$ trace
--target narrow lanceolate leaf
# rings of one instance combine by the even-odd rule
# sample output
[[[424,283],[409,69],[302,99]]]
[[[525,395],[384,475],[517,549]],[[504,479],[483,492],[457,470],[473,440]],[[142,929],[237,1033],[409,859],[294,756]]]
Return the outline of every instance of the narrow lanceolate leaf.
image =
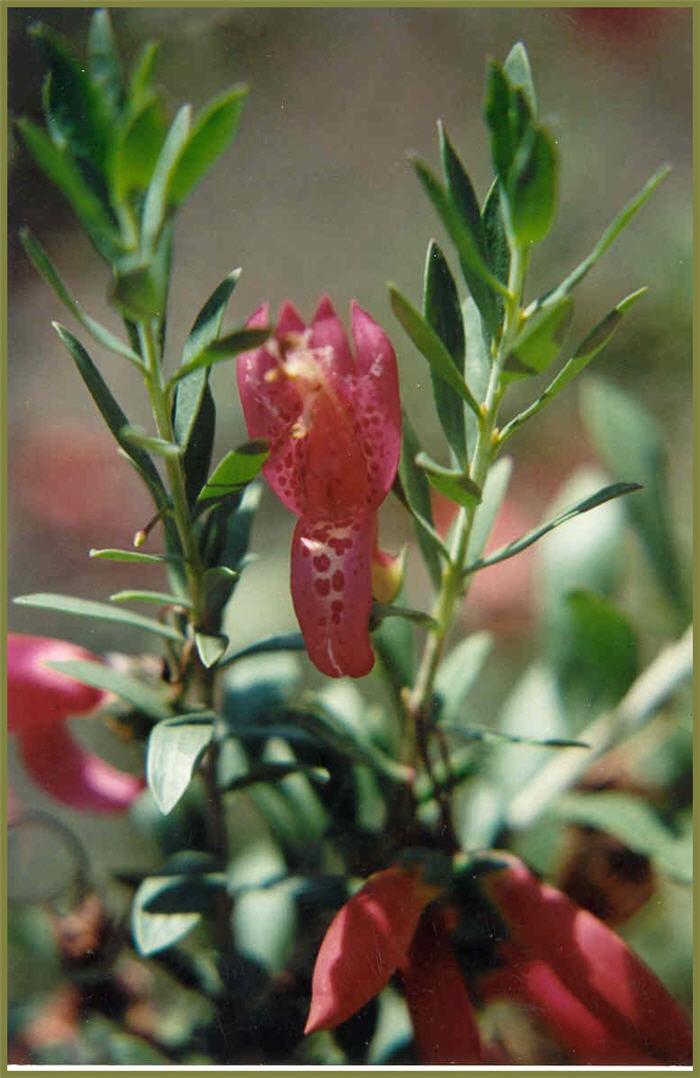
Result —
[[[420,181],[449,235],[456,247],[460,257],[460,262],[469,267],[470,274],[477,276],[497,294],[507,296],[507,288],[491,271],[478,249],[471,233],[464,224],[459,214],[452,205],[446,191],[428,167],[422,161],[414,160],[413,164]]]
[[[465,229],[472,238],[474,246],[485,266],[490,269],[488,255],[479,205],[470,179],[462,163],[452,145],[442,124],[440,122],[439,131],[441,157],[446,186],[447,197]],[[473,268],[471,264],[460,252],[460,264],[465,281],[492,335],[497,328],[498,316],[496,298],[491,288]]]
[[[114,35],[108,10],[103,7],[94,13],[91,20],[88,39],[88,68],[89,76],[95,92],[101,102],[103,114],[111,120],[116,119],[124,94],[123,73],[116,40]]]
[[[237,131],[244,103],[249,91],[246,86],[231,89],[208,104],[195,121],[185,148],[171,177],[168,189],[168,203],[172,206],[178,206],[185,200],[193,188],[219,157],[231,144]]]
[[[550,230],[555,212],[558,187],[558,160],[553,139],[543,127],[536,127],[525,137],[515,156],[506,184],[506,189],[510,210],[513,232],[517,240],[524,246],[542,241]]]
[[[128,549],[124,550],[113,548],[109,548],[99,549],[91,548],[89,552],[89,557],[99,559],[123,562],[147,564],[155,564],[176,561],[182,561],[182,559],[176,556],[167,554],[148,554]]]
[[[195,643],[199,657],[203,665],[208,669],[216,665],[226,652],[229,641],[227,636],[223,634],[214,634],[195,631]]]
[[[27,119],[20,119],[15,124],[25,144],[39,166],[67,199],[81,222],[97,251],[110,263],[116,260],[124,251],[117,230],[98,197],[86,182],[78,166],[65,148],[57,148],[42,128]]]
[[[653,175],[644,187],[623,209],[608,227],[590,254],[556,287],[534,301],[526,311],[528,317],[536,309],[546,304],[550,305],[569,293],[576,287],[592,267],[605,252],[646,202],[669,172],[671,166],[666,166]]]
[[[167,123],[164,105],[160,98],[151,93],[138,104],[132,102],[131,111],[121,125],[112,154],[111,165],[111,180],[115,198],[119,201],[125,201],[135,193],[143,193],[149,186],[167,131]]]
[[[439,587],[442,571],[442,556],[449,560],[449,555],[440,537],[434,529],[429,482],[425,474],[415,463],[415,459],[421,448],[417,435],[409,418],[404,411],[402,419],[402,449],[397,475],[393,488],[394,492],[415,519],[416,535],[426,567],[435,586]]]
[[[643,488],[637,483],[620,482],[607,486],[593,495],[570,507],[556,517],[489,555],[474,562],[465,569],[465,576],[487,566],[495,564],[517,554],[537,541],[546,534],[567,521],[608,501]]]
[[[526,99],[533,117],[537,118],[537,100],[527,51],[523,43],[519,40],[511,49],[503,65],[503,71],[511,85],[521,90]]]
[[[61,301],[74,316],[100,344],[129,360],[141,369],[143,365],[140,357],[126,344],[106,328],[86,314],[64,285],[55,266],[42,246],[27,227],[20,229],[20,239],[27,254],[35,268],[53,290]]]
[[[481,491],[469,476],[460,471],[443,467],[430,459],[426,453],[420,452],[415,459],[415,464],[425,472],[431,485],[446,497],[465,508],[472,508],[481,501]]]
[[[198,409],[193,414],[192,428],[186,431],[187,442],[182,441],[178,436],[176,427],[178,418],[177,404],[179,397],[177,393],[173,403],[173,425],[178,443],[184,446],[183,464],[188,505],[192,508],[195,504],[199,493],[205,483],[210,469],[216,429],[216,406],[211,389],[207,382],[207,375],[204,371],[204,381],[203,392],[196,403],[195,399],[198,395],[197,387],[193,387],[193,392],[191,398],[186,388],[194,379],[184,380],[177,389],[185,389],[182,399],[183,411],[179,416],[184,427],[185,423],[184,411],[190,404]]]
[[[270,335],[270,329],[250,329],[244,328],[233,332],[211,343],[201,352],[179,368],[171,378],[168,384],[168,390],[172,389],[176,384],[201,368],[208,368],[217,363],[234,358],[241,353],[258,347],[266,341]]]
[[[152,251],[156,245],[168,211],[168,191],[171,180],[189,136],[191,117],[191,106],[185,105],[179,110],[174,119],[161,149],[145,199],[142,218],[142,240],[145,252]]]
[[[77,339],[64,327],[54,321],[53,326],[73,359],[83,380],[114,437],[134,464],[151,491],[158,508],[165,509],[168,505],[168,496],[158,473],[148,454],[136,446],[131,445],[122,437],[121,430],[130,424],[87,352]]]
[[[690,617],[690,600],[670,521],[666,450],[661,432],[650,414],[622,390],[610,384],[589,380],[582,388],[583,419],[590,435],[610,475],[614,478],[623,474],[634,475],[645,487],[639,497],[625,504],[626,511],[638,535],[651,567],[666,598],[674,604],[679,615],[684,621]]]
[[[152,93],[152,85],[160,47],[159,43],[151,41],[146,43],[142,48],[134,64],[129,77],[128,94],[132,105],[138,108],[146,97]]]
[[[471,634],[460,641],[441,663],[435,684],[436,689],[441,701],[440,718],[446,725],[457,724],[466,717],[469,693],[478,678],[492,646],[492,637],[484,631]]]
[[[510,251],[507,239],[501,201],[501,189],[499,180],[495,178],[488,192],[482,210],[482,224],[487,255],[489,264],[498,278],[503,284],[507,284],[509,275],[510,257]]]
[[[165,719],[153,728],[149,736],[146,768],[148,784],[161,811],[166,814],[175,806],[189,784],[197,764],[210,742],[213,734],[213,721],[204,714],[200,719],[184,716]]]
[[[587,743],[580,740],[565,738],[547,738],[543,739],[521,735],[517,735],[477,725],[460,723],[454,726],[445,725],[442,729],[449,730],[451,736],[457,734],[460,740],[487,743],[494,743],[505,742],[545,748],[590,748]]]
[[[137,890],[132,904],[131,917],[131,926],[135,945],[139,954],[145,957],[158,953],[175,944],[190,932],[201,919],[201,912],[173,913],[153,913],[146,910],[145,906],[159,896],[165,887],[171,883],[173,877],[163,877],[155,876],[144,879]]]
[[[269,455],[269,450],[266,443],[259,441],[250,443],[226,454],[200,492],[198,498],[200,502],[221,498],[242,488],[256,478]]]
[[[423,312],[426,321],[442,341],[452,358],[459,373],[464,377],[465,349],[464,327],[457,289],[448,265],[436,242],[431,239],[427,254],[424,277]],[[431,378],[435,403],[439,418],[449,444],[462,465],[467,462],[463,397],[431,369]]]
[[[573,313],[573,300],[571,296],[564,296],[555,304],[535,313],[531,320],[526,321],[513,344],[512,351],[505,364],[505,369],[513,378],[544,372],[558,356]]]
[[[386,618],[395,617],[402,618],[432,628],[437,628],[437,623],[433,617],[425,612],[419,610],[373,601],[370,616],[370,626],[372,630],[380,625]]]
[[[184,597],[162,592],[147,590],[123,590],[109,596],[110,602],[144,602],[157,605],[178,607],[184,609],[191,609],[192,605],[190,601]]]
[[[229,656],[221,666],[228,666],[240,660],[254,655],[285,651],[304,651],[306,647],[303,637],[299,632],[288,633],[265,638],[240,650]]]
[[[183,453],[182,447],[159,437],[149,435],[139,428],[127,424],[121,430],[120,434],[122,439],[130,445],[139,447],[164,458],[177,458]]]
[[[134,261],[131,257],[116,266],[112,283],[110,289],[109,298],[112,305],[118,308],[125,317],[134,322],[145,321],[163,318],[165,310],[165,288],[155,260],[151,258],[144,262]]]
[[[169,716],[171,712],[165,697],[165,693],[160,693],[137,678],[120,672],[105,664],[83,660],[46,663],[47,665],[68,675],[85,684],[113,693],[134,707],[155,719],[161,720]]]
[[[420,352],[428,362],[433,373],[452,387],[476,415],[480,415],[479,406],[466,384],[451,355],[440,338],[415,308],[394,286],[389,285],[390,300],[393,311]]]
[[[476,509],[468,546],[467,558],[468,562],[476,559],[480,555],[486,544],[506,494],[512,470],[512,462],[510,458],[505,457],[496,462],[489,470],[483,489],[481,502]]]
[[[525,87],[520,87],[512,82],[502,66],[494,61],[488,63],[484,113],[490,136],[491,155],[495,171],[505,190],[511,177],[516,157],[527,135],[533,130],[534,118]]]
[[[499,445],[503,444],[517,429],[567,386],[598,354],[608,343],[618,328],[623,316],[646,291],[645,287],[630,294],[613,308],[584,339],[562,369],[532,405],[519,414],[506,424],[499,434]]]
[[[182,634],[177,630],[154,619],[149,618],[96,601],[50,593],[36,593],[15,598],[14,602],[20,605],[123,624],[180,642],[182,641]]]

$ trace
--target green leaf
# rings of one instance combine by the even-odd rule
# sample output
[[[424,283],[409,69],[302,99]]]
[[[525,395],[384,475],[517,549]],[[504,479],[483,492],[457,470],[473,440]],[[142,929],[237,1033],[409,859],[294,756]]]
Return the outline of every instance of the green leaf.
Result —
[[[638,672],[638,653],[636,636],[627,619],[612,603],[591,591],[577,590],[567,594],[561,612],[557,617],[551,637],[552,662],[567,703],[571,705],[580,703],[587,715],[617,705],[632,684]]]
[[[178,560],[182,560],[172,555],[164,554],[148,554],[136,551],[111,548],[99,549],[91,548],[89,552],[89,557],[100,559],[122,562],[150,564],[156,564]]]
[[[428,362],[432,373],[451,386],[476,415],[480,415],[479,406],[465,382],[451,355],[438,335],[413,306],[393,285],[389,285],[390,299],[392,309],[417,348]]]
[[[167,881],[163,887],[143,902],[143,909],[149,913],[163,914],[212,913],[215,907],[217,893],[226,887],[227,879],[225,872],[210,872],[184,873],[167,877],[155,877]]]
[[[113,121],[117,119],[124,95],[124,87],[121,61],[108,10],[102,7],[93,14],[90,25],[88,39],[88,67],[89,75],[94,91],[101,101],[101,113]]]
[[[415,459],[420,450],[420,445],[415,429],[404,411],[402,419],[402,447],[397,475],[393,487],[394,492],[414,518],[416,535],[423,559],[435,587],[439,587],[442,574],[441,557],[449,558],[448,552],[434,527],[429,484],[425,474],[415,463]]]
[[[162,720],[171,714],[167,703],[165,692],[161,693],[138,679],[104,664],[87,660],[71,660],[69,661],[46,662],[46,665],[62,672],[85,684],[113,693],[140,711],[158,720]]]
[[[160,48],[159,42],[145,42],[136,60],[129,78],[128,96],[133,107],[139,108],[145,97],[151,96],[152,84]]]
[[[519,40],[511,49],[503,66],[504,73],[511,85],[521,90],[525,97],[533,117],[537,118],[537,100],[527,51],[523,43]]]
[[[227,636],[223,634],[216,634],[206,633],[199,630],[195,632],[195,643],[199,657],[203,665],[208,669],[216,665],[225,653],[228,646],[229,641]]]
[[[50,593],[35,593],[15,598],[14,602],[19,605],[123,624],[159,635],[178,642],[182,642],[182,634],[177,630],[158,621],[127,611],[112,607],[107,604],[81,598]]]
[[[254,329],[242,328],[212,342],[201,352],[179,368],[171,378],[167,388],[171,389],[182,380],[201,368],[209,368],[214,364],[234,358],[241,353],[254,349],[265,343],[271,334],[269,329]]]
[[[565,522],[610,500],[641,489],[638,483],[619,482],[605,487],[596,493],[569,507],[557,516],[487,556],[479,559],[468,566],[465,570],[465,576],[480,569],[507,559],[519,553]]]
[[[204,645],[207,649],[207,653],[215,656],[214,661],[218,661],[224,653],[220,648],[220,642],[224,638],[219,632],[221,624],[221,618],[224,608],[229,600],[240,578],[240,572],[224,566],[218,566],[205,570],[202,579],[202,588],[206,613],[203,622],[206,627],[212,634],[212,640],[219,642],[218,644]],[[226,639],[224,650],[228,643]],[[213,664],[204,662],[208,666]]]
[[[119,309],[125,317],[135,322],[162,319],[165,313],[165,296],[162,282],[152,259],[143,261],[123,260],[115,269],[109,296],[110,302]]]
[[[261,485],[253,483],[245,488],[240,502],[235,502],[233,508],[227,504],[228,499],[213,509],[207,522],[208,534],[202,541],[202,546],[205,563],[208,567],[223,566],[238,572],[242,570],[248,550],[253,521],[258,507],[261,495]]]
[[[103,170],[110,121],[101,109],[102,101],[88,77],[84,65],[79,62],[70,44],[60,35],[40,23],[30,27],[30,33],[38,44],[48,73],[44,87],[44,109],[48,129],[52,140],[58,149],[67,149],[74,157],[88,159],[98,177]]]
[[[465,508],[470,509],[481,501],[481,491],[469,476],[458,470],[446,468],[431,460],[425,452],[420,452],[415,459],[416,465],[427,474],[429,481],[439,492],[452,501]]]
[[[107,329],[84,312],[78,303],[70,294],[60,278],[56,268],[43,247],[27,227],[20,229],[20,239],[27,254],[34,267],[53,290],[61,301],[76,318],[100,344],[129,360],[141,369],[143,365],[140,356]]]
[[[484,113],[490,136],[491,156],[496,174],[506,192],[515,160],[526,136],[531,131],[534,118],[529,104],[527,92],[511,82],[501,65],[491,60],[487,67],[487,74]]]
[[[306,647],[303,637],[298,631],[293,633],[271,636],[248,646],[231,655],[222,663],[221,667],[228,666],[243,659],[254,655],[284,651],[305,651]]]
[[[468,297],[462,306],[462,313],[466,339],[465,378],[477,400],[485,400],[491,373],[492,362],[490,346],[485,336],[486,331],[480,315],[472,298]],[[480,427],[480,420],[472,411],[466,411],[465,416],[465,424],[470,455],[474,453]]]
[[[403,689],[413,684],[415,668],[415,657],[414,634],[409,620],[398,618],[384,619],[372,635],[373,648],[394,692],[397,702],[401,702]]]
[[[423,611],[405,607],[373,601],[370,616],[370,631],[379,626],[386,618],[395,617],[402,618],[432,628],[436,627],[437,623],[432,616]]]
[[[123,590],[109,596],[110,602],[143,602],[186,609],[191,609],[192,603],[185,597],[162,592],[147,590]]]
[[[165,719],[151,730],[148,743],[146,772],[148,784],[161,811],[165,814],[170,812],[187,788],[197,765],[213,737],[213,722],[204,716],[198,721],[192,721],[188,715]]]
[[[194,187],[222,153],[231,145],[237,131],[244,103],[249,91],[247,87],[236,87],[218,97],[208,104],[196,119],[186,145],[172,174],[168,189],[168,204],[178,206],[186,199]]]
[[[612,478],[624,473],[634,476],[644,487],[643,492],[624,506],[634,527],[663,594],[673,603],[682,619],[690,618],[690,601],[673,536],[669,515],[669,494],[666,476],[667,456],[660,430],[648,412],[623,391],[609,383],[590,380],[582,387],[582,410],[585,425]]]
[[[510,253],[501,203],[501,188],[499,180],[495,178],[488,192],[482,210],[482,223],[485,245],[489,263],[498,279],[506,286],[509,279]],[[500,298],[498,298],[499,311],[502,306]]]
[[[124,427],[129,427],[127,418],[115,400],[97,368],[84,348],[69,331],[58,323],[54,322],[52,324],[75,363],[82,378],[114,437],[131,460],[148,486],[159,509],[166,509],[168,505],[168,497],[159,474],[147,453],[125,441],[121,433]]]
[[[187,436],[186,444],[178,438],[179,443],[186,445],[183,457],[183,464],[188,505],[193,509],[200,491],[205,483],[210,468],[216,428],[216,408],[213,395],[204,375],[204,390],[199,400],[192,427],[186,432]],[[194,398],[199,396],[197,388],[193,386],[193,393],[190,397],[186,388],[181,398],[177,393],[173,405],[173,426],[177,437],[178,418],[184,427],[185,414],[189,406],[194,405]],[[191,379],[180,384],[178,388],[189,386]],[[177,405],[179,399],[182,407],[178,417]]]
[[[593,827],[615,837],[631,850],[651,858],[659,870],[686,884],[692,884],[692,848],[664,824],[652,807],[640,798],[622,791],[601,791],[584,793],[570,792],[557,799],[552,806],[552,812],[562,819],[586,827]]]
[[[96,249],[104,259],[111,263],[121,256],[123,248],[119,235],[110,217],[105,210],[100,200],[87,183],[77,165],[68,152],[55,146],[47,134],[36,124],[24,118],[16,121],[17,128],[25,144],[39,166],[47,176],[59,189],[69,202]]]
[[[478,742],[504,742],[540,748],[590,748],[586,742],[569,738],[547,738],[541,739],[524,735],[516,735],[482,726],[469,725],[449,728],[451,734],[459,734],[461,739]]]
[[[256,478],[269,455],[269,449],[264,441],[254,441],[246,444],[226,454],[217,466],[198,496],[200,502],[219,498],[239,490]]]
[[[258,764],[245,774],[236,777],[226,784],[223,792],[232,792],[242,790],[260,783],[274,783],[293,774],[302,774],[308,777],[311,781],[323,784],[327,782],[330,776],[327,768],[304,765],[294,761],[284,762],[277,762],[271,761]]]
[[[131,113],[118,131],[110,166],[110,173],[115,199],[122,203],[135,193],[141,194],[148,188],[165,139],[167,125],[163,101],[154,95],[148,95]]]
[[[505,363],[505,369],[513,377],[529,376],[534,373],[542,373],[558,356],[573,313],[573,299],[567,295],[555,304],[535,313],[532,320],[526,321],[512,346],[512,352]]]
[[[525,312],[529,318],[539,307],[556,303],[561,297],[570,293],[611,245],[653,193],[671,169],[668,165],[653,175],[644,187],[623,209],[608,227],[590,254],[556,287],[533,302]]]
[[[442,223],[456,247],[462,265],[469,268],[470,275],[477,277],[495,293],[503,296],[507,295],[507,288],[491,271],[484,260],[469,230],[464,224],[459,214],[452,204],[444,188],[426,165],[418,159],[413,159],[414,168],[423,187],[438,214]]]
[[[613,308],[584,339],[562,369],[532,405],[516,416],[504,426],[499,435],[499,445],[503,444],[520,426],[535,414],[573,380],[598,354],[608,343],[616,331],[624,314],[648,290],[644,287],[630,294]]]
[[[120,432],[121,438],[130,445],[139,447],[167,459],[179,458],[183,451],[181,446],[156,436],[149,435],[139,428],[127,424]]]
[[[189,137],[191,117],[191,106],[185,105],[177,113],[162,145],[145,198],[143,210],[141,232],[144,253],[152,251],[156,246],[168,212],[168,192],[171,180]]]
[[[510,215],[514,236],[521,245],[525,246],[542,241],[550,230],[555,215],[558,186],[558,160],[553,139],[544,128],[538,127],[532,130],[521,144],[515,156],[505,187],[510,209]]]
[[[439,123],[440,150],[448,200],[458,215],[465,231],[470,235],[474,247],[485,267],[490,266],[479,205],[470,179],[452,145],[442,124]],[[460,255],[460,264],[465,281],[486,324],[493,334],[497,330],[498,316],[494,293],[490,286],[486,284],[481,275],[473,269],[470,260],[462,254],[458,247]]]
[[[131,924],[135,945],[139,954],[145,957],[155,954],[175,944],[192,930],[199,921],[202,915],[198,912],[165,914],[147,912],[144,905],[152,901],[163,891],[172,885],[172,877],[164,876],[146,877],[140,885],[134,896],[131,912]]]
[[[460,374],[464,374],[465,350],[464,327],[457,289],[448,265],[436,242],[431,239],[427,254],[424,277],[423,310],[425,320],[444,344]],[[467,463],[463,400],[461,396],[431,369],[431,378],[436,408],[444,433],[459,462],[463,465]]]
[[[467,559],[468,563],[478,558],[486,544],[506,494],[512,470],[512,460],[508,458],[503,458],[490,467],[483,489],[481,502],[476,509],[468,546]]]
[[[441,699],[440,720],[449,726],[457,723],[466,707],[469,694],[481,671],[492,646],[492,637],[487,632],[477,632],[466,637],[457,644],[441,663],[436,677],[435,688]]]

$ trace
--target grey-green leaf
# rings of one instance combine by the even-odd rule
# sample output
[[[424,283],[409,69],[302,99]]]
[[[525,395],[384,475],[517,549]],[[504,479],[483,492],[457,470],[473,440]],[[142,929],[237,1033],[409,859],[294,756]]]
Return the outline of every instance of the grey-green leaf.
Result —
[[[571,296],[564,296],[557,303],[536,312],[525,324],[513,344],[512,352],[505,365],[505,370],[511,372],[516,377],[545,371],[557,357],[561,350],[563,340],[570,323],[573,311],[573,300]]]
[[[476,510],[468,546],[467,559],[468,563],[478,558],[487,542],[505,496],[510,479],[512,468],[512,462],[511,458],[504,457],[491,466],[483,487],[481,502]]]
[[[189,722],[186,717],[166,718],[153,728],[149,736],[147,759],[147,778],[149,786],[159,807],[164,814],[168,814],[178,801],[191,781],[195,768],[213,737],[213,723],[204,721],[200,722]]]
[[[434,527],[429,484],[425,475],[415,464],[415,459],[421,448],[417,434],[408,416],[404,412],[402,420],[402,448],[394,491],[412,515],[415,523],[416,537],[427,569],[435,586],[439,587],[442,571],[442,558],[446,553],[444,546]]]
[[[440,714],[441,721],[449,725],[455,724],[464,719],[464,714],[468,706],[468,697],[481,671],[491,649],[492,641],[490,634],[483,632],[476,632],[462,639],[449,653],[440,665],[435,685],[442,702]]]
[[[517,151],[506,184],[506,192],[509,203],[513,232],[519,243],[525,247],[543,240],[551,228],[555,213],[558,188],[558,160],[553,139],[544,128],[536,127],[526,136]]]
[[[108,604],[76,597],[49,593],[35,593],[15,598],[14,602],[20,605],[62,613],[119,623],[155,634],[178,642],[182,642],[182,634],[177,630],[154,619],[147,618],[132,612],[113,607]]]
[[[238,87],[224,93],[209,104],[196,119],[184,150],[171,177],[168,189],[168,203],[176,207],[183,202],[197,183],[232,142],[237,131],[244,103],[248,93],[248,87]]]
[[[217,499],[239,490],[256,478],[269,455],[269,449],[264,442],[252,442],[226,454],[217,466],[198,496],[199,501]]]
[[[209,368],[214,364],[234,358],[241,353],[261,346],[270,337],[270,330],[266,328],[262,329],[242,328],[210,343],[205,349],[182,365],[171,378],[168,385],[169,389],[201,368]]]
[[[180,560],[176,556],[165,554],[149,554],[134,550],[125,550],[114,548],[109,548],[99,549],[91,548],[89,552],[89,557],[99,559],[131,563],[152,564],[157,564],[176,560]]]
[[[460,373],[464,375],[465,349],[464,327],[457,289],[448,265],[437,243],[432,239],[428,248],[424,276],[423,311],[426,321],[442,341]],[[464,411],[464,404],[461,396],[431,369],[431,379],[437,412],[448,442],[462,465],[467,462]]]
[[[589,380],[582,388],[582,409],[584,422],[612,478],[625,474],[636,477],[644,487],[644,491],[624,505],[637,533],[662,592],[673,603],[682,621],[690,617],[690,598],[673,536],[669,514],[669,495],[666,476],[667,456],[660,430],[648,412],[621,389],[598,380]]]
[[[103,114],[113,120],[117,118],[124,94],[124,88],[122,67],[108,9],[102,8],[94,12],[91,20],[88,37],[88,69],[91,82],[102,103]]]
[[[152,251],[156,246],[168,212],[169,204],[168,196],[170,182],[189,137],[191,117],[191,106],[185,105],[177,113],[163,143],[145,198],[142,217],[142,240],[145,254]]]
[[[640,485],[636,483],[620,482],[608,486],[568,508],[556,517],[485,557],[481,558],[467,566],[465,570],[466,575],[514,556],[563,523],[612,499],[640,490]]]
[[[201,918],[200,912],[166,914],[160,913],[150,913],[144,908],[146,904],[156,898],[170,883],[172,877],[148,877],[139,885],[132,904],[131,919],[132,932],[137,951],[143,956],[149,956],[164,950],[176,943],[191,931]]]
[[[171,712],[166,700],[165,691],[161,693],[138,679],[104,664],[87,660],[69,660],[71,661],[49,662],[46,665],[62,672],[85,684],[113,693],[134,707],[155,719],[162,720],[169,716]]]
[[[526,98],[533,117],[537,118],[537,100],[527,51],[522,41],[518,41],[511,49],[503,65],[503,71],[511,85],[521,90]]]
[[[471,478],[462,471],[445,468],[430,459],[426,453],[422,452],[415,457],[415,464],[425,472],[432,486],[450,500],[467,509],[471,509],[481,501],[481,491]]]

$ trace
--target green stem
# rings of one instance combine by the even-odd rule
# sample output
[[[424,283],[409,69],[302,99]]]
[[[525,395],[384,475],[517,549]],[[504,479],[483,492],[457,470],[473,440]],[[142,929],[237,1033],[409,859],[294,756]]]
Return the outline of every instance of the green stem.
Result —
[[[436,626],[429,631],[414,686],[406,701],[410,735],[409,749],[414,765],[419,755],[429,776],[433,773],[428,748],[429,723],[435,680],[444,649],[446,639],[456,617],[456,607],[464,598],[469,586],[463,575],[468,548],[476,511],[476,506],[460,509],[454,534],[450,563],[444,567],[440,591],[432,613]],[[492,461],[499,406],[503,395],[502,371],[518,329],[524,279],[527,266],[527,253],[517,243],[512,243],[510,269],[502,335],[492,366],[487,390],[482,404],[477,439],[470,468],[470,477],[482,490]],[[448,799],[440,797],[440,804],[443,829],[455,840]]]

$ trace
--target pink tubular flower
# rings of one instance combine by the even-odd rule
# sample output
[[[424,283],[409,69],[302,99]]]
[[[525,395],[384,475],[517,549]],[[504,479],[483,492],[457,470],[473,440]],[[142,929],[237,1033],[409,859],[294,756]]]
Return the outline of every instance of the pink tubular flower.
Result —
[[[237,370],[241,402],[250,437],[269,441],[270,454],[263,473],[283,504],[299,517],[292,542],[291,585],[293,602],[310,657],[319,670],[332,677],[366,675],[374,663],[368,627],[372,595],[372,565],[376,534],[376,513],[394,481],[400,452],[401,427],[396,358],[390,342],[379,326],[356,303],[352,303],[352,327],[356,356],[352,355],[344,328],[327,297],[323,298],[308,328],[290,302],[283,304],[274,335],[263,347],[238,357]],[[267,325],[269,305],[264,305],[247,321],[250,327]]]
[[[338,912],[327,931],[317,957],[313,974],[311,1007],[304,1033],[335,1027],[354,1014],[385,987],[396,970],[406,959],[422,911],[440,890],[423,882],[417,872],[393,866],[374,874],[366,883]]]
[[[472,1064],[484,1061],[484,1051],[467,989],[456,959],[443,913],[426,911],[419,923],[411,945],[407,959],[401,969],[404,992],[412,1021],[416,1054],[421,1064]]]
[[[692,1029],[680,1007],[652,972],[609,927],[553,887],[539,882],[517,858],[508,857],[508,866],[484,876],[483,887],[505,921],[509,931],[511,950],[506,947],[506,980],[527,1001],[541,1009],[543,1019],[559,1031],[559,1038],[577,1058],[599,1063],[637,1063],[643,1059],[675,1065],[689,1063],[692,1057]],[[603,1039],[597,1059],[589,1037]]]
[[[63,673],[51,669],[44,663],[77,660],[96,660],[95,656],[79,646],[55,639],[10,633],[8,637],[8,730],[18,735],[21,757],[31,777],[55,799],[82,811],[119,812],[127,809],[143,787],[142,782],[130,774],[117,770],[99,757],[81,747],[73,740],[65,726],[66,718],[92,712],[105,698],[105,692],[81,683]]]

